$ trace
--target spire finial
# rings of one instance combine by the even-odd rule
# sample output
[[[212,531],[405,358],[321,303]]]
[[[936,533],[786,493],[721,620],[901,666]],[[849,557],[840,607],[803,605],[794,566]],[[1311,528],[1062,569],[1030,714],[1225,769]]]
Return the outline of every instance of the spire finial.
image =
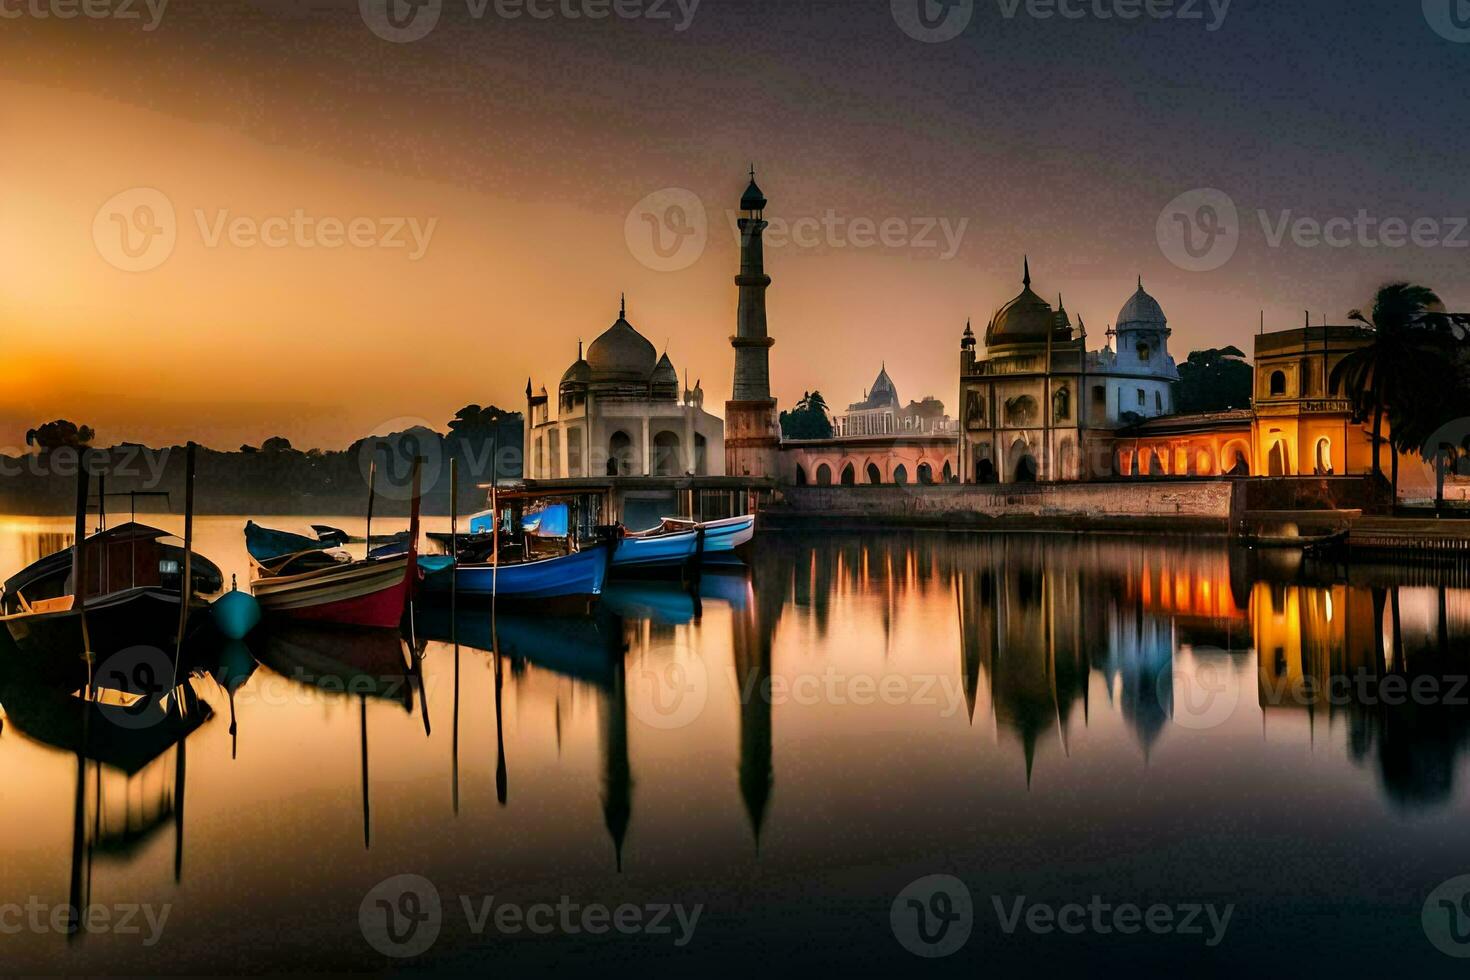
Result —
[[[756,172],[753,161],[750,166],[749,175],[753,182],[756,176]]]
[[[1059,299],[1058,306],[1059,311],[1063,311],[1065,310],[1063,298],[1062,294],[1059,290],[1058,299]]]
[[[620,295],[620,319],[626,319],[626,296],[625,292]]]
[[[1029,288],[1031,284],[1031,277],[1029,269],[1029,254],[1023,258],[1024,265],[1023,285]]]
[[[580,361],[584,360],[583,345],[583,340],[579,337],[578,346],[578,360]]]
[[[1138,277],[1138,289],[1143,290],[1141,273]]]

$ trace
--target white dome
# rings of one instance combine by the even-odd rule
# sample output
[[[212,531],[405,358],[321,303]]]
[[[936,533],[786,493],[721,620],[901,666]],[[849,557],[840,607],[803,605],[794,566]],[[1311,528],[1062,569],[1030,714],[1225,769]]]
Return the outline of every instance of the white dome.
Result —
[[[1119,312],[1116,323],[1116,329],[1120,331],[1131,327],[1162,328],[1167,327],[1167,319],[1159,303],[1144,290],[1140,281],[1137,291],[1129,299]]]

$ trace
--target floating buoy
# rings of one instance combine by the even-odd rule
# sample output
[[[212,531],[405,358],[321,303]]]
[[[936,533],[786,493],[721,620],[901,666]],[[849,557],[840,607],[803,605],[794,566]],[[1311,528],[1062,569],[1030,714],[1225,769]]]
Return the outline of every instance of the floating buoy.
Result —
[[[252,595],[238,590],[234,576],[232,576],[231,590],[214,602],[211,607],[211,615],[216,626],[227,639],[236,640],[244,639],[260,622],[262,614],[258,602]]]

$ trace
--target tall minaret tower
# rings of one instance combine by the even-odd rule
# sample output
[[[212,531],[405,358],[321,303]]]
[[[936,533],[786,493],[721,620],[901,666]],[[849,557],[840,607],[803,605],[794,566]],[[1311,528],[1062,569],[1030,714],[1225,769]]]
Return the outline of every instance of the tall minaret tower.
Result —
[[[775,341],[768,336],[765,295],[771,281],[763,268],[763,233],[767,226],[762,214],[768,202],[756,183],[753,167],[750,183],[741,200],[742,217],[738,221],[741,243],[741,269],[735,280],[739,291],[736,335],[730,339],[735,351],[733,399],[726,403],[725,434],[725,475],[770,478],[778,476],[779,434],[775,399],[770,396],[769,371],[769,350]]]

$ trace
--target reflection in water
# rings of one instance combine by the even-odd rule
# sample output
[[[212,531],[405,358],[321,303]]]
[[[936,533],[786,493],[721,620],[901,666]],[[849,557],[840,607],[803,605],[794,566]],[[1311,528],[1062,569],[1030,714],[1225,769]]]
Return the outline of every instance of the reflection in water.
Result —
[[[392,633],[291,628],[221,648],[191,675],[179,717],[129,734],[87,716],[70,693],[3,678],[0,759],[34,794],[48,824],[70,829],[70,875],[53,881],[67,848],[0,807],[13,886],[57,902],[118,901],[180,901],[180,931],[159,959],[97,939],[72,944],[74,969],[197,970],[215,954],[221,920],[247,887],[281,904],[283,920],[245,923],[232,946],[243,970],[277,967],[270,940],[285,923],[314,915],[336,952],[291,965],[325,970],[381,968],[354,932],[363,890],[393,874],[424,873],[449,893],[541,896],[574,881],[591,898],[620,901],[634,887],[697,888],[743,896],[757,868],[774,916],[803,905],[813,866],[841,865],[856,901],[887,895],[946,851],[988,869],[1019,839],[1038,867],[1052,854],[1095,854],[1076,818],[1080,806],[1108,841],[1187,832],[1202,848],[1250,847],[1265,891],[1290,893],[1287,868],[1196,816],[1206,802],[1229,824],[1256,821],[1273,846],[1306,808],[1334,795],[1381,848],[1415,846],[1401,810],[1422,821],[1455,812],[1470,729],[1463,645],[1470,631],[1470,593],[1296,562],[1274,569],[1216,543],[1115,538],[918,534],[768,536],[747,575],[706,575],[694,593],[662,583],[620,584],[585,618],[425,606],[414,610],[415,645]],[[953,713],[924,703],[793,698],[793,679],[830,673],[879,680],[932,678],[953,692]],[[645,670],[676,665],[709,683],[703,710],[667,728],[651,724],[639,698]],[[1202,664],[1244,682],[1239,703],[1209,726],[1191,725],[1182,691]],[[45,968],[67,946],[51,937],[26,937],[17,964]],[[149,857],[173,829],[172,874],[147,874]],[[256,876],[277,861],[302,898],[273,891]],[[228,731],[199,695],[216,686],[230,703]],[[1390,686],[1437,682],[1439,697],[1389,697]],[[1129,860],[1159,880],[1181,869],[1136,852]],[[446,929],[439,946],[450,953],[478,942]],[[1389,875],[1403,852],[1362,857]],[[976,807],[993,823],[994,840],[974,834]],[[29,549],[0,535],[0,555]],[[1073,865],[1049,885],[1072,887]]]

